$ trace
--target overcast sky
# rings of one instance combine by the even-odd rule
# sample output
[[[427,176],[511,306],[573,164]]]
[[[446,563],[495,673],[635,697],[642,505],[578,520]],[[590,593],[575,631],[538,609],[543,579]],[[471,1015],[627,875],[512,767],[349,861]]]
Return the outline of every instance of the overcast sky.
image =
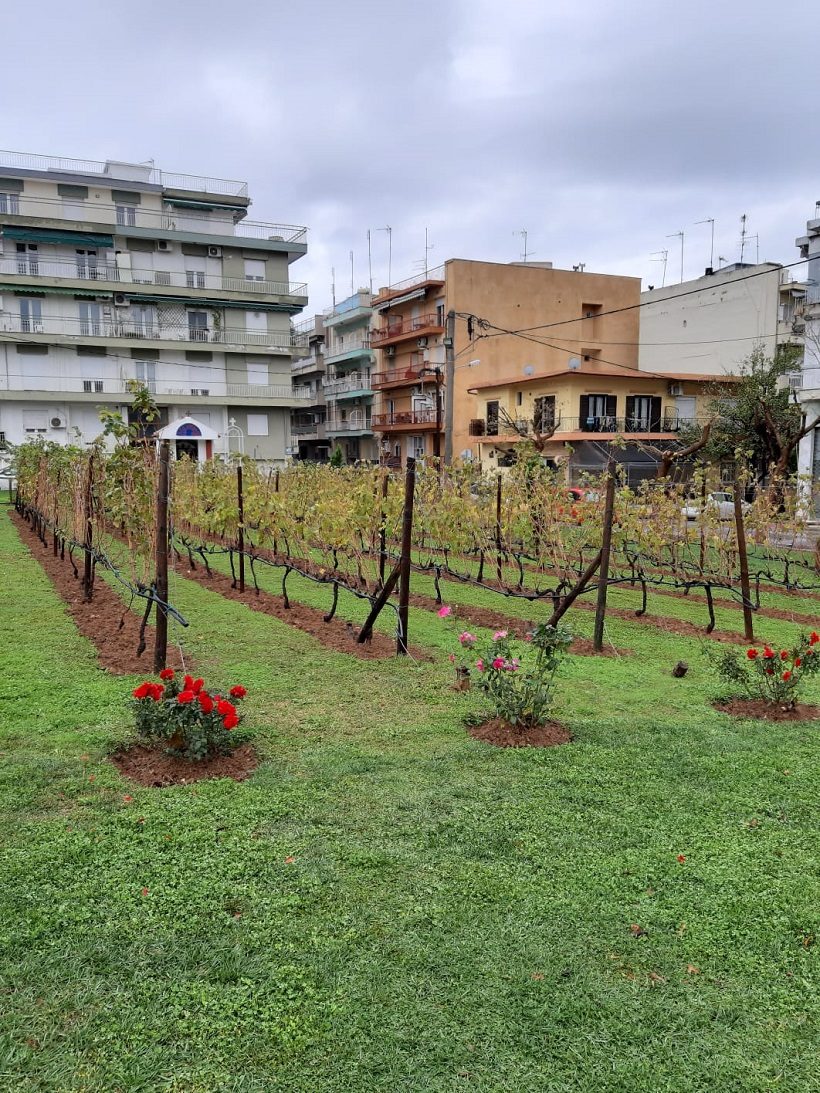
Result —
[[[372,231],[373,285],[387,283],[387,225],[392,226],[393,282],[423,269],[427,227],[431,267],[450,257],[510,261],[520,258],[525,228],[533,260],[636,276],[660,286],[662,266],[649,256],[668,247],[667,284],[680,279],[680,239],[665,236],[685,230],[685,276],[701,273],[709,258],[709,225],[694,222],[715,217],[715,259],[738,260],[741,213],[747,213],[750,235],[759,235],[759,258],[790,262],[798,257],[794,244],[820,197],[820,144],[814,135],[820,78],[812,41],[820,29],[818,0],[617,0],[415,0],[267,0],[123,3],[119,0],[41,0],[37,5],[7,4],[3,13],[5,109],[3,145],[9,149],[98,159],[153,160],[163,169],[248,180],[253,201],[251,218],[308,225],[311,253],[292,267],[292,279],[309,281],[312,312],[330,304],[332,266],[336,269],[337,298],[350,294],[350,249],[356,286],[368,284],[367,229]],[[749,239],[746,258],[756,258],[756,240]]]

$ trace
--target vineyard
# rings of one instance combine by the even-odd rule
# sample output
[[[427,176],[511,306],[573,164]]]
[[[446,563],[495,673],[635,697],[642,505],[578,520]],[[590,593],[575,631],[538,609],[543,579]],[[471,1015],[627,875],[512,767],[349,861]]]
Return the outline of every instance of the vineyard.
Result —
[[[4,590],[0,808],[5,828],[0,890],[2,988],[0,1090],[223,1092],[227,1090],[579,1090],[799,1090],[815,1088],[820,886],[816,864],[820,678],[806,676],[803,714],[775,721],[732,710],[716,665],[730,655],[783,691],[819,647],[820,583],[812,535],[788,490],[783,506],[762,495],[721,510],[707,501],[720,485],[704,472],[685,487],[662,480],[629,490],[614,472],[572,492],[533,462],[488,477],[469,469],[295,466],[264,474],[251,462],[190,464],[140,442],[80,450],[33,443],[16,450],[17,495],[0,509],[0,575]],[[197,781],[135,781],[124,764],[136,703],[169,680],[171,699],[191,690],[181,720],[205,687],[241,699],[237,766]],[[566,633],[566,655],[553,674],[548,738],[539,747],[494,747],[473,733],[488,714],[479,661],[491,645],[505,668],[532,658],[534,635],[553,624]]]

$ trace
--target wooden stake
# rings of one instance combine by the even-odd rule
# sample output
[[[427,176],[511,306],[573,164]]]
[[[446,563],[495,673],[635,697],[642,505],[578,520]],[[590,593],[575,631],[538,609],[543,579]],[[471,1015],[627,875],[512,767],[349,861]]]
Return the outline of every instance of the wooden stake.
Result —
[[[606,612],[608,583],[615,493],[615,465],[613,457],[610,455],[607,466],[607,476],[600,567],[595,616],[593,645],[596,652],[601,652],[603,648],[604,625]]]
[[[154,672],[158,673],[166,667],[168,620],[166,605],[168,601],[168,572],[169,538],[168,516],[170,475],[170,443],[166,440],[161,442],[159,457],[159,467],[156,506],[156,557],[155,594],[157,598],[156,609],[156,629],[154,653]]]
[[[85,523],[84,536],[84,573],[82,584],[85,602],[90,602],[93,594],[93,568],[92,564],[93,526],[93,451],[89,456],[87,471],[86,486],[84,504],[84,519]]]
[[[739,476],[736,476],[734,486],[734,511],[740,569],[741,590],[743,599],[744,635],[749,644],[754,642],[754,631],[753,616],[751,606],[748,561],[744,519],[742,509],[741,485]]]
[[[406,466],[404,507],[402,521],[402,533],[399,590],[399,633],[397,639],[397,655],[406,655],[408,651],[408,619],[411,569],[412,531],[415,479],[415,459],[408,456]]]
[[[237,470],[238,527],[237,540],[237,547],[239,554],[239,590],[242,595],[245,591],[245,566],[244,543],[244,511],[243,488],[243,473],[242,466],[238,465]]]

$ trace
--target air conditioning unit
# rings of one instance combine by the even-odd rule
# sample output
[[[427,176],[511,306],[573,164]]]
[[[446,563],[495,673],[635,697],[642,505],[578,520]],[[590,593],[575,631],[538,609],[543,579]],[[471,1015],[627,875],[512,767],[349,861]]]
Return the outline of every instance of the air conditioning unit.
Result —
[[[128,306],[129,302],[128,298],[124,294],[116,293],[113,297],[113,302],[116,307],[123,307]]]
[[[172,250],[170,241],[162,239],[156,241],[156,249],[159,251],[168,251]]]
[[[672,396],[683,396],[683,384],[678,382],[669,382],[669,394]]]
[[[55,414],[55,415],[50,418],[50,427],[53,429],[62,429],[66,427],[66,423],[65,419],[61,416]]]
[[[222,256],[222,251],[221,247],[214,245],[208,245],[208,256],[214,258],[218,258]]]
[[[417,347],[421,349],[423,348],[427,348],[428,344],[428,338],[424,336],[417,339]]]
[[[396,346],[388,346],[385,351],[387,357],[391,358],[395,357],[396,353]]]

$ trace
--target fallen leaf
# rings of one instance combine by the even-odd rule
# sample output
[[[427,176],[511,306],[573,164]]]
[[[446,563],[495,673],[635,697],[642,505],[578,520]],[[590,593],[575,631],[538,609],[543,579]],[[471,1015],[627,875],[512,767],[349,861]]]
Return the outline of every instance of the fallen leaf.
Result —
[[[287,856],[284,860],[285,864],[293,864],[295,861],[295,857],[293,856]]]
[[[129,804],[133,802],[133,798],[130,794],[125,794],[122,799],[124,804]]]
[[[666,978],[659,973],[655,971],[651,971],[648,976],[650,983],[654,985],[663,983],[667,982]]]
[[[637,924],[631,924],[629,928],[632,935],[637,938],[639,937],[646,936],[647,931]]]
[[[88,781],[90,782],[94,782],[96,776],[94,775],[90,775]]]
[[[682,854],[678,854],[677,857],[677,862],[682,863],[686,862],[686,856]]]
[[[540,981],[544,979],[543,973],[536,972],[532,973],[531,977],[533,980]]]
[[[149,894],[149,890],[147,887],[143,887],[141,891],[141,895],[144,897],[148,895]]]

